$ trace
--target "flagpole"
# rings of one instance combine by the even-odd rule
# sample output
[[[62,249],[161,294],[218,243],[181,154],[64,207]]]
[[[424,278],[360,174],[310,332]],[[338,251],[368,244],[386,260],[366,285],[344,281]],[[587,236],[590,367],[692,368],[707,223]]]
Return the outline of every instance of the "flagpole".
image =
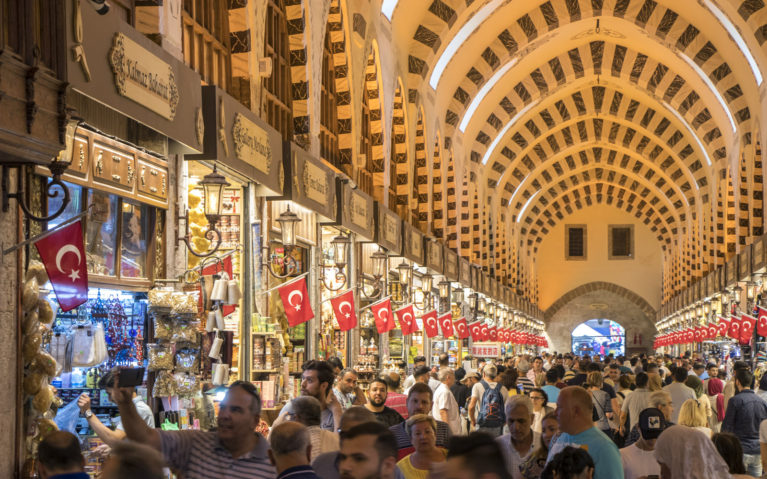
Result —
[[[391,295],[390,295],[376,302],[361,308],[358,310],[356,311],[361,312],[364,310],[372,307],[379,304],[386,300],[391,298]]]
[[[262,295],[267,294],[275,290],[276,289],[286,286],[295,282],[303,278],[309,274],[309,272],[306,272],[285,283],[276,286],[266,290],[258,293]]]
[[[92,203],[82,212],[70,218],[48,230],[2,251],[2,256],[13,252],[29,244],[32,244],[53,234],[62,228],[81,219],[83,217],[88,214],[90,209],[94,207],[96,203]]]
[[[353,288],[351,288],[330,298],[326,299],[321,302],[321,304],[323,304],[327,302],[337,298],[343,295],[348,293],[348,292],[353,290]]]

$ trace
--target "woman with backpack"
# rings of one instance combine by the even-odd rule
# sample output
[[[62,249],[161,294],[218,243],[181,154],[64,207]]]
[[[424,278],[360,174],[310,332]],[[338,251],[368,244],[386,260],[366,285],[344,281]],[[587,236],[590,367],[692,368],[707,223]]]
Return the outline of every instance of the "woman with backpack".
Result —
[[[603,378],[601,373],[597,371],[588,373],[586,387],[591,395],[594,408],[594,415],[593,415],[595,426],[612,439],[613,434],[609,422],[613,417],[613,412],[610,397],[608,393],[602,390],[603,382]]]

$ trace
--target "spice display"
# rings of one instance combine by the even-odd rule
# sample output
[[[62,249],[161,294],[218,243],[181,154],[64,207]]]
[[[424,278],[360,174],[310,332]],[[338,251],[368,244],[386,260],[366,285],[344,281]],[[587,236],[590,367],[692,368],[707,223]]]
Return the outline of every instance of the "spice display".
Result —
[[[173,354],[169,345],[159,344],[147,344],[148,356],[148,370],[152,371],[169,370],[173,369]]]
[[[195,392],[197,388],[197,381],[196,377],[192,374],[186,373],[175,373],[174,377],[176,381],[175,391],[178,396],[187,397],[192,396]]]
[[[156,288],[148,291],[148,300],[151,307],[156,308],[171,308],[173,304],[172,299],[173,291],[161,290]]]
[[[177,350],[175,357],[175,372],[193,372],[197,367],[197,362],[199,351],[199,349],[193,348],[184,348]]]
[[[173,293],[171,297],[171,312],[174,314],[191,314],[196,315],[198,311],[198,298],[196,293]]]
[[[160,371],[155,379],[152,395],[156,397],[168,397],[176,395],[176,380],[173,374],[169,371]]]

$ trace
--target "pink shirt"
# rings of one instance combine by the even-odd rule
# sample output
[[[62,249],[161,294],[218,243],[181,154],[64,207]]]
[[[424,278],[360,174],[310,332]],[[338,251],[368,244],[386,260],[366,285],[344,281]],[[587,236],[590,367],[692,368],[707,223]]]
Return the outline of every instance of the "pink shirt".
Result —
[[[407,396],[403,394],[394,392],[389,392],[385,401],[385,405],[393,409],[401,415],[404,419],[408,419],[407,403]]]

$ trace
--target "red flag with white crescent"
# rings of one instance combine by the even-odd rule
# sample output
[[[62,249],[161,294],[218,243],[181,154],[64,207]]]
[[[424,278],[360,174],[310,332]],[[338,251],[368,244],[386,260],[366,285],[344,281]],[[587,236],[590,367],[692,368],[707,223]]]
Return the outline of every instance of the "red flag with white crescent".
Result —
[[[415,319],[414,305],[410,304],[394,312],[399,320],[401,330],[403,335],[409,335],[417,329],[417,325]]]
[[[727,333],[729,330],[729,321],[728,321],[724,318],[720,316],[718,316],[717,332],[717,336],[722,337],[726,337]]]
[[[482,322],[478,321],[468,325],[468,327],[473,341],[478,342],[482,340],[481,331],[481,323]]]
[[[700,342],[701,338],[701,333],[699,328],[698,327],[694,327],[692,331],[693,332],[694,342]]]
[[[488,328],[489,333],[489,337],[491,341],[497,341],[498,339],[498,331],[496,326],[494,326]]]
[[[305,276],[297,280],[290,282],[278,288],[289,327],[294,327],[310,320],[314,317],[309,298]]]
[[[754,329],[756,325],[757,319],[750,315],[746,314],[742,314],[741,326],[740,331],[740,336],[739,340],[741,344],[748,344],[752,341]]]
[[[357,326],[357,317],[354,305],[354,295],[353,290],[349,290],[349,291],[330,299],[333,311],[341,331],[347,331]]]
[[[442,333],[443,338],[447,338],[453,336],[454,332],[453,327],[452,315],[451,311],[439,316],[438,320]]]
[[[391,301],[389,297],[370,306],[370,308],[373,314],[377,330],[380,334],[385,333],[395,328],[395,323],[391,307]]]
[[[733,316],[731,318],[728,333],[727,333],[729,337],[738,340],[740,339],[740,326],[741,322],[740,319]]]
[[[717,326],[714,324],[709,324],[707,327],[707,337],[708,339],[712,339],[716,338],[717,334]]]
[[[760,336],[767,336],[767,310],[760,307],[758,309],[757,333]]]
[[[439,334],[439,330],[436,309],[422,315],[422,321],[424,328],[427,337],[432,338]]]
[[[454,329],[456,334],[459,339],[467,339],[470,335],[466,319],[462,317],[458,320],[454,322]]]
[[[77,221],[36,242],[35,245],[40,256],[62,311],[69,311],[88,301],[88,274],[83,239],[82,221]]]
[[[481,333],[482,341],[487,341],[489,338],[489,329],[488,324],[484,323],[481,326]]]

